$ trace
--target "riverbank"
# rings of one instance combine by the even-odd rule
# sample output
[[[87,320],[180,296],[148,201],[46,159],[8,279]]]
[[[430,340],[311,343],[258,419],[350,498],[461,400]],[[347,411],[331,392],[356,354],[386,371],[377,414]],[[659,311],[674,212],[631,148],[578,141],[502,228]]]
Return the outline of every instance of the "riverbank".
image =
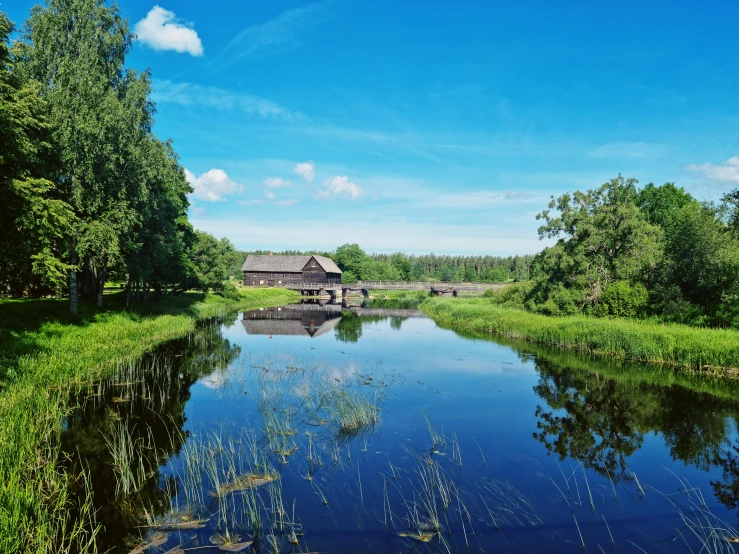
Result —
[[[673,324],[661,324],[636,320],[596,318],[581,316],[552,317],[494,305],[486,298],[463,299],[444,298],[429,298],[420,305],[421,309],[438,323],[456,330],[482,337],[494,335],[599,355],[608,355],[636,361],[643,361],[728,376],[739,376],[739,331],[699,328]]]
[[[229,300],[219,296],[188,293],[143,303],[134,310],[122,310],[123,294],[105,296],[107,308],[103,312],[85,304],[77,316],[67,314],[65,305],[54,300],[0,300],[0,552],[85,552],[95,527],[88,522],[73,522],[66,520],[69,509],[67,490],[68,477],[59,470],[58,439],[69,404],[70,392],[82,384],[101,377],[117,364],[136,359],[159,344],[186,335],[194,329],[196,321],[235,311],[285,304],[298,299],[299,294],[282,289],[246,289],[240,291],[241,299]],[[86,507],[80,507],[82,512],[92,515]]]

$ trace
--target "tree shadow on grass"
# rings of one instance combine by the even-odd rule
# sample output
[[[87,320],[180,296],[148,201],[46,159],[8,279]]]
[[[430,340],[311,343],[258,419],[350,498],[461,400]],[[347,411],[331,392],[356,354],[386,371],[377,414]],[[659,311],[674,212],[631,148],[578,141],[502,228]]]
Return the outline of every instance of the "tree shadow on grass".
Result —
[[[33,356],[44,350],[44,344],[50,339],[62,337],[69,329],[88,326],[94,323],[102,316],[107,314],[124,313],[130,315],[132,319],[140,319],[168,314],[198,316],[193,306],[204,299],[205,295],[198,293],[185,293],[177,295],[166,295],[126,307],[124,291],[104,295],[104,308],[99,308],[93,303],[80,301],[78,313],[74,315],[68,311],[68,304],[66,300],[48,299],[36,299],[0,300],[0,392],[16,379],[19,359],[26,356]]]

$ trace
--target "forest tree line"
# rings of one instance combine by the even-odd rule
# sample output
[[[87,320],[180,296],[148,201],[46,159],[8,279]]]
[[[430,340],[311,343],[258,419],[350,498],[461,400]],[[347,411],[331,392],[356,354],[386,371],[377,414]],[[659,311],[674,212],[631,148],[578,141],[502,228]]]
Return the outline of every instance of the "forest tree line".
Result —
[[[111,279],[125,282],[129,300],[168,290],[222,288],[234,248],[226,239],[220,240],[192,228],[187,217],[189,185],[171,142],[158,139],[152,131],[155,107],[151,99],[151,73],[134,71],[125,65],[134,37],[116,5],[100,0],[52,0],[35,7],[11,44],[14,24],[0,11],[0,243],[0,291],[20,296],[68,292],[71,312],[77,310],[78,295],[102,305],[104,284]]]
[[[232,276],[237,279],[241,279],[241,266],[248,254],[267,255],[320,255],[333,259],[342,271],[342,282],[349,284],[359,281],[432,281],[455,282],[489,282],[528,281],[533,255],[504,257],[484,255],[472,256],[423,254],[419,255],[398,252],[393,254],[368,254],[357,244],[345,244],[332,251],[306,251],[288,250],[277,252],[271,252],[266,250],[238,251],[232,265]]]
[[[540,238],[557,239],[557,243],[536,255],[531,266],[531,281],[490,294],[495,302],[550,315],[589,314],[597,316],[648,317],[687,324],[739,328],[739,188],[722,196],[721,202],[702,202],[671,182],[658,186],[651,183],[640,189],[636,180],[619,176],[598,188],[553,198],[548,207],[536,217],[543,223],[539,229]]]

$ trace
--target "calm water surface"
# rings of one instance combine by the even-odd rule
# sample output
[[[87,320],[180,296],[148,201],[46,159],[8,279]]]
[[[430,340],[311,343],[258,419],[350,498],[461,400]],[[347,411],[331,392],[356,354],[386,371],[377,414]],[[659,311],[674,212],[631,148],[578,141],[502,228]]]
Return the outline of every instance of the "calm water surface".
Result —
[[[69,421],[62,441],[74,465],[84,464],[90,471],[103,547],[119,552],[164,552],[203,547],[213,550],[255,540],[244,552],[574,552],[664,552],[733,551],[739,498],[736,385],[675,375],[667,371],[600,361],[530,346],[464,338],[422,316],[412,304],[386,301],[359,308],[301,305],[245,313],[205,325],[187,339],[167,344],[138,364],[122,368],[114,380],[93,384],[79,398],[80,407]]]

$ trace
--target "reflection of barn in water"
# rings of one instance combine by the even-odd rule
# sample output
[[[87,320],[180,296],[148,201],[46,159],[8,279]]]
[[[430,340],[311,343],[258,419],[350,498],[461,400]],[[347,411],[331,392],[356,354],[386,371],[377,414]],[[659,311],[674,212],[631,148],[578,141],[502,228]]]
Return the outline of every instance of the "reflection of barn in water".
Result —
[[[340,321],[342,316],[340,310],[306,310],[290,309],[290,306],[280,308],[267,308],[244,313],[242,323],[247,334],[258,335],[288,335],[317,337],[331,330]]]

